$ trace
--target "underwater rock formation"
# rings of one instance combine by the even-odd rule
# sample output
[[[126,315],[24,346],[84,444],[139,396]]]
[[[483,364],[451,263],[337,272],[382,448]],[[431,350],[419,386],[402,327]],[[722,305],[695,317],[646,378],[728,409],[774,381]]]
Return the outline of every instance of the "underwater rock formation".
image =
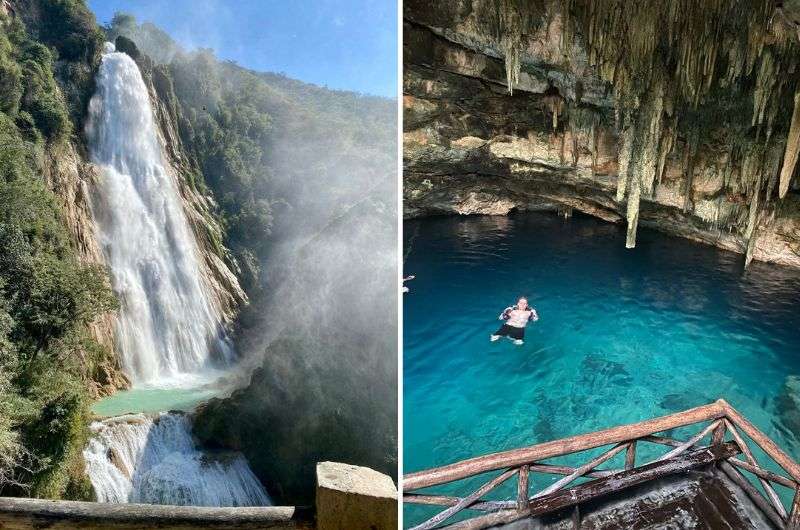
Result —
[[[561,204],[613,222],[625,222],[628,228],[627,247],[634,247],[637,226],[644,225],[745,254],[750,258],[800,267],[800,199],[793,181],[799,123],[792,116],[797,80],[794,53],[798,49],[796,32],[790,34],[765,2],[748,15],[715,12],[727,7],[695,7],[683,14],[670,2],[631,11],[613,1],[596,3],[518,2],[511,0],[461,0],[433,5],[413,0],[404,4],[404,193],[406,217],[446,213],[504,214],[514,209],[555,209]],[[624,13],[640,27],[627,36],[612,13]],[[705,39],[706,32],[723,37]]]

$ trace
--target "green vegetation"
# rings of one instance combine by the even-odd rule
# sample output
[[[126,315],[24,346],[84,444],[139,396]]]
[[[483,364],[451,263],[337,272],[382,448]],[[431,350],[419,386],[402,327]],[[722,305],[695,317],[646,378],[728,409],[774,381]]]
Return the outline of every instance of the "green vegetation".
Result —
[[[65,225],[60,200],[47,188],[42,174],[45,152],[62,149],[75,129],[67,102],[54,76],[55,60],[59,56],[85,63],[96,53],[97,33],[92,17],[82,2],[62,0],[42,4],[40,34],[48,36],[42,43],[32,39],[19,19],[0,20],[0,146],[0,332],[0,495],[88,498],[91,490],[84,476],[81,451],[87,439],[89,384],[95,365],[109,354],[88,336],[87,326],[95,317],[117,307],[104,270],[78,263]],[[63,63],[69,80],[70,62]]]

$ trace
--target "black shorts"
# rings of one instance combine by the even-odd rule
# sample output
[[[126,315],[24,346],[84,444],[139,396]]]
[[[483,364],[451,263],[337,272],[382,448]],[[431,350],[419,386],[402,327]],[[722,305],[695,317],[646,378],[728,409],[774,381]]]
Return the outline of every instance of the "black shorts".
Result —
[[[507,336],[513,339],[518,340],[524,340],[524,328],[516,327],[504,324],[493,334],[500,336]]]

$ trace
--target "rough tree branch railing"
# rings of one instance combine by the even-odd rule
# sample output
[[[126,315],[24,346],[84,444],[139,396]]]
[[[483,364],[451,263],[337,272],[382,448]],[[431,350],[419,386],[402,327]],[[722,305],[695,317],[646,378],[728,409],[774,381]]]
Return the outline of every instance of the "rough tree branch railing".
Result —
[[[800,466],[771,440],[725,401],[721,399],[713,403],[670,415],[517,449],[490,454],[404,476],[404,503],[444,506],[445,510],[412,529],[425,530],[436,528],[458,513],[467,509],[485,513],[446,527],[475,530],[547,513],[567,507],[576,507],[587,500],[612,493],[652,479],[715,463],[737,484],[778,528],[800,530]],[[504,471],[467,496],[461,497],[414,492],[421,489],[444,484],[498,470]],[[614,446],[583,465],[576,467],[547,464],[540,461],[610,445]],[[643,441],[667,447],[669,452],[650,462],[636,466],[636,446]],[[517,477],[517,495],[515,500],[487,500],[480,497],[515,476]],[[530,473],[556,474],[564,477],[534,495],[528,495]],[[765,469],[758,463],[742,433],[746,436],[783,469],[788,477]],[[688,440],[679,440],[657,434],[677,428],[699,424],[710,422]],[[773,483],[795,491],[791,509],[787,512],[774,488]],[[595,468],[624,451],[625,469],[599,470]],[[742,474],[741,470],[751,473],[763,488],[763,493]],[[595,479],[569,488],[569,484],[582,477]],[[710,435],[710,446],[699,446],[700,442]],[[577,508],[572,516],[581,518]],[[732,438],[726,442],[726,433]]]

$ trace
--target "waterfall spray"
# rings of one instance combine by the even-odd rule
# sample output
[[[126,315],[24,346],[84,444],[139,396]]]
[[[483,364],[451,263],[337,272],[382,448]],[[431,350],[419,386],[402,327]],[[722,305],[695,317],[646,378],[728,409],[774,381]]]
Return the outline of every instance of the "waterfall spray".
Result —
[[[183,210],[177,184],[162,151],[148,92],[136,63],[126,54],[115,52],[112,44],[107,43],[97,78],[97,91],[91,100],[86,130],[92,161],[103,169],[92,202],[92,210],[100,243],[111,270],[114,288],[121,302],[117,328],[117,347],[121,354],[123,366],[136,385],[166,386],[192,384],[212,369],[215,361],[223,364],[232,360],[233,352],[224,333],[222,322],[202,280],[199,250]]]

